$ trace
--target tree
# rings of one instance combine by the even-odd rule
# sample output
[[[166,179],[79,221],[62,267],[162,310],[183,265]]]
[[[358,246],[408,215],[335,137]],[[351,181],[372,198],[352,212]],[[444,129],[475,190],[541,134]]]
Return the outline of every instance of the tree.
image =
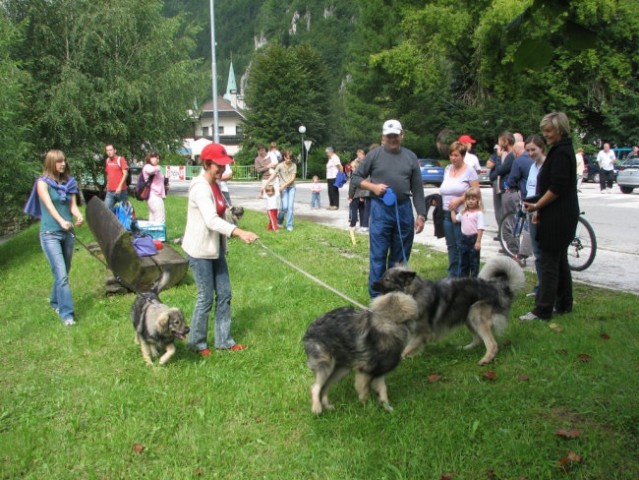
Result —
[[[248,73],[248,90],[246,94],[246,100],[248,108],[244,129],[247,137],[243,150],[243,161],[251,160],[255,145],[274,140],[285,146],[298,146],[300,141],[298,129],[303,123],[307,129],[307,138],[318,144],[326,144],[331,126],[329,122],[330,106],[327,101],[328,95],[327,87],[328,71],[323,59],[315,49],[306,45],[287,48],[276,44],[266,47],[257,53]]]
[[[122,154],[138,156],[151,146],[163,151],[175,146],[189,125],[186,112],[193,99],[200,80],[196,61],[190,59],[188,53],[194,46],[195,31],[189,27],[181,16],[166,19],[162,15],[162,2],[158,0],[114,0],[107,2],[95,2],[87,0],[63,0],[52,2],[41,0],[7,1],[7,10],[15,22],[22,27],[22,42],[15,51],[34,80],[31,103],[28,118],[32,126],[33,142],[41,152],[51,148],[60,148],[73,160],[76,173],[83,165],[96,173],[102,166],[94,162],[94,155],[103,153],[104,143],[113,143]]]
[[[25,201],[39,167],[31,151],[31,146],[26,140],[27,127],[24,121],[26,97],[29,80],[29,76],[20,69],[20,63],[12,59],[9,54],[17,40],[17,32],[4,15],[0,14],[0,85],[0,145],[1,164],[0,173],[0,202],[6,209],[2,217],[6,217],[12,207],[16,208],[23,205]]]

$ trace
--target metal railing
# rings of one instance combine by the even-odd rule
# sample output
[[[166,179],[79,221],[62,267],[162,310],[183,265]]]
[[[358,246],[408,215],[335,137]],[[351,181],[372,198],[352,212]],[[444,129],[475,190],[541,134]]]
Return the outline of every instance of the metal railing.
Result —
[[[237,166],[232,166],[233,174],[233,180],[257,180],[258,176],[255,172],[253,166]],[[163,166],[164,170],[164,175],[167,176],[167,172],[170,168],[173,172],[177,169],[184,168],[184,180],[190,180],[194,177],[199,175],[201,170],[201,166],[190,166],[179,167],[171,166]]]

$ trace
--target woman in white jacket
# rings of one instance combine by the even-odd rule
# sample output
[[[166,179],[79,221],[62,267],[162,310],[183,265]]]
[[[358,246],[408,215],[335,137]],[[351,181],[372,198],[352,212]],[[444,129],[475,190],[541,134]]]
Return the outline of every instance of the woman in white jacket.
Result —
[[[202,173],[192,180],[189,191],[186,228],[182,246],[187,256],[198,290],[188,343],[190,348],[198,351],[201,356],[210,356],[207,340],[209,315],[212,308],[215,293],[215,349],[240,351],[246,348],[244,345],[236,344],[230,333],[231,321],[231,288],[227,263],[225,257],[225,244],[227,237],[235,236],[250,244],[259,238],[255,233],[243,230],[223,219],[226,203],[218,184],[225,167],[233,161],[227,154],[225,148],[217,143],[211,143],[204,148],[200,156],[203,168]]]

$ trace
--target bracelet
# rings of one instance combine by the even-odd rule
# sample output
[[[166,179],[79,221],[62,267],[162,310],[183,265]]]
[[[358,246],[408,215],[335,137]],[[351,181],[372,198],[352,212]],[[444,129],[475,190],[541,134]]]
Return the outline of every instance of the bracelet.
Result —
[[[534,210],[537,211],[538,210],[538,206],[536,202],[534,205]]]

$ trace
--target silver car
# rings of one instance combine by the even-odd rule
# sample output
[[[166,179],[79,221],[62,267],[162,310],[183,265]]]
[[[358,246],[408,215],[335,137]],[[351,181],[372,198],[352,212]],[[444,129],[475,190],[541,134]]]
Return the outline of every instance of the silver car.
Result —
[[[618,185],[623,193],[628,194],[632,193],[635,188],[639,188],[639,157],[625,162],[623,170],[620,170],[616,179]]]

